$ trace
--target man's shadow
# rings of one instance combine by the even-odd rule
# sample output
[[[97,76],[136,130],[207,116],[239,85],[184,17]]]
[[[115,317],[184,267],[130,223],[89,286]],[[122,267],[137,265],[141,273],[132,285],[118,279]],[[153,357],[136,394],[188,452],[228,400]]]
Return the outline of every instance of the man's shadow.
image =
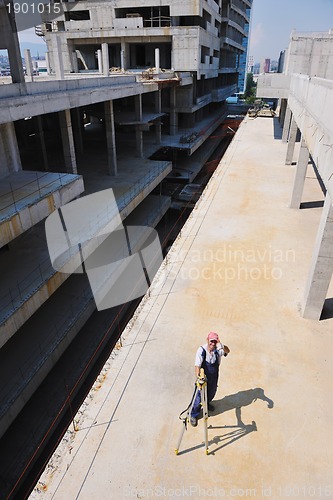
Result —
[[[213,454],[221,449],[246,435],[254,431],[257,431],[257,427],[255,421],[250,424],[246,424],[242,421],[241,410],[242,406],[247,406],[259,399],[267,403],[267,407],[271,409],[274,405],[274,402],[264,394],[264,390],[261,388],[256,388],[243,391],[224,397],[223,399],[214,401],[214,415],[223,413],[235,409],[235,412],[237,421],[236,425],[230,426],[209,426],[209,429],[234,429],[223,435],[217,436],[210,441],[210,444],[217,444],[222,443],[209,454]]]

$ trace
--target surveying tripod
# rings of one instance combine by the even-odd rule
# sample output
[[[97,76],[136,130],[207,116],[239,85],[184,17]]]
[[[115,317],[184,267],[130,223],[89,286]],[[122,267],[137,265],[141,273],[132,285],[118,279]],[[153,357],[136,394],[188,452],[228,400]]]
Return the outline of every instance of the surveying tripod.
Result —
[[[180,446],[185,430],[187,430],[187,425],[190,420],[192,409],[199,390],[201,394],[201,405],[203,409],[204,426],[205,446],[206,455],[208,455],[208,430],[207,426],[208,414],[207,388],[207,379],[204,372],[203,368],[200,368],[200,373],[195,383],[195,390],[190,403],[187,409],[182,412],[178,417],[183,421],[183,425],[175,451],[176,455],[178,455]],[[185,419],[180,417],[187,411]]]

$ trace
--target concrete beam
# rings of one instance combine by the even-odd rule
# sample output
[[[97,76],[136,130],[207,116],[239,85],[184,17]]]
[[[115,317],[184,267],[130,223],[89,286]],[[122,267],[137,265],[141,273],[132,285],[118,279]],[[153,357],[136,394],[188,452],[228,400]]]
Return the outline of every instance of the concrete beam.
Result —
[[[290,208],[294,208],[299,209],[300,207],[304,185],[308,166],[309,160],[309,152],[304,139],[302,138],[298,161],[297,163],[295,176]]]
[[[320,318],[332,276],[333,270],[333,210],[332,199],[328,193],[327,193],[318,231],[310,269],[305,291],[305,297],[303,309],[303,317],[309,319],[318,320]]]

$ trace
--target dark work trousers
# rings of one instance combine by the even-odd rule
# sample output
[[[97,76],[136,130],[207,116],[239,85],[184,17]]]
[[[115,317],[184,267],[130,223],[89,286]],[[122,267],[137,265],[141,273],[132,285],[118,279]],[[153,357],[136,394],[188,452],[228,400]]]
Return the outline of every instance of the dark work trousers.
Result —
[[[203,354],[204,358],[201,366],[204,370],[207,380],[207,403],[211,402],[215,395],[217,390],[217,386],[219,373],[219,355],[217,351],[215,352],[216,360],[213,364],[206,362],[206,352],[203,347]],[[191,416],[196,418],[199,416],[201,408],[201,391],[198,391],[195,400],[191,413]]]

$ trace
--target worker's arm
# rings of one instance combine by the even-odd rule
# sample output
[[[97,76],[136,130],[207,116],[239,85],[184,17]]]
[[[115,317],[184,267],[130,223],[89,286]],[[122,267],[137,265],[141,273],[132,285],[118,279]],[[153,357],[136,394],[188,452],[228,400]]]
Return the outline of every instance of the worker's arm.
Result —
[[[229,354],[230,350],[228,346],[224,345],[223,344],[224,356],[227,356]]]
[[[195,361],[195,375],[196,379],[198,377],[200,373],[200,369],[202,365],[203,359],[203,355],[204,349],[201,345],[196,352]]]

